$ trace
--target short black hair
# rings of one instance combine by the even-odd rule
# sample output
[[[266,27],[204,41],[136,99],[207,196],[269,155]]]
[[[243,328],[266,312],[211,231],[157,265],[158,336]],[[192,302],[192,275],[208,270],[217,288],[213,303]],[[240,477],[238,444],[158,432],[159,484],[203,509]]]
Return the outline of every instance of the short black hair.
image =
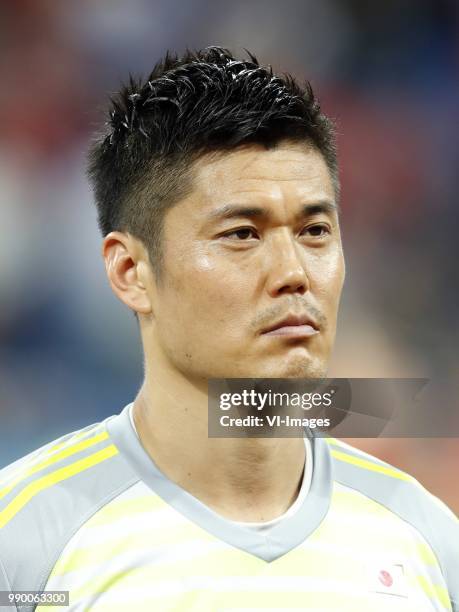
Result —
[[[145,79],[129,76],[129,81],[112,97],[108,120],[103,131],[95,137],[88,154],[88,175],[94,191],[99,227],[103,236],[115,230],[128,232],[141,240],[146,247],[155,273],[160,276],[162,265],[162,225],[165,211],[192,190],[190,165],[201,156],[214,151],[231,150],[245,144],[256,143],[270,148],[284,140],[304,142],[315,147],[322,154],[331,174],[337,197],[339,190],[334,124],[321,110],[308,81],[302,88],[290,74],[274,75],[271,66],[262,67],[255,56],[246,50],[249,59],[238,59],[226,48],[213,46],[197,51],[187,51],[181,56],[167,52]]]

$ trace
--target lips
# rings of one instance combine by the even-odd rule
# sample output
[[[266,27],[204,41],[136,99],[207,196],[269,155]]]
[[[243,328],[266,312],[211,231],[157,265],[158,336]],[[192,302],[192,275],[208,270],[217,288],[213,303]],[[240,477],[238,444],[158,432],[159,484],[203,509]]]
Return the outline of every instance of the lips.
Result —
[[[301,315],[290,314],[285,317],[264,330],[262,334],[268,334],[276,332],[278,334],[288,335],[300,330],[307,335],[312,335],[319,332],[318,325],[310,316],[305,314]]]

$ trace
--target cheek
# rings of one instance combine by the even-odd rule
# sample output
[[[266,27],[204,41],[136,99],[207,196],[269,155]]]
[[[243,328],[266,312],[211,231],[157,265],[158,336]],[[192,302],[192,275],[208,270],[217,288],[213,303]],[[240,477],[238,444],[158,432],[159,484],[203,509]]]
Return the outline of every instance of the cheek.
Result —
[[[344,279],[344,261],[341,249],[337,249],[332,252],[324,256],[318,255],[315,260],[310,264],[311,276],[312,290],[322,303],[323,308],[325,308],[329,311],[333,311],[338,306]]]
[[[185,310],[193,317],[200,314],[195,323],[213,320],[219,323],[237,320],[249,297],[250,282],[238,267],[226,265],[210,254],[201,246],[196,246],[187,250],[186,256],[175,259],[174,265],[169,267],[167,274],[170,291],[168,302],[174,310],[180,309],[186,318]]]

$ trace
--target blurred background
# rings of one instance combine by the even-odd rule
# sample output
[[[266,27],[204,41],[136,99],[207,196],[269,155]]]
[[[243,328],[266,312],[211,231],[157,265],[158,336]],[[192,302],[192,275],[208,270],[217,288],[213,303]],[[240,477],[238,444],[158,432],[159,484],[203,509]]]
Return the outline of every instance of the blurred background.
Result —
[[[135,318],[111,293],[102,262],[95,210],[85,176],[85,154],[91,134],[100,123],[107,98],[130,73],[146,74],[167,48],[179,51],[218,44],[242,54],[245,46],[263,62],[311,81],[325,111],[337,121],[341,164],[343,231],[347,276],[330,376],[353,377],[426,377],[437,382],[431,417],[440,406],[459,432],[456,391],[459,371],[458,345],[457,248],[459,173],[459,5],[453,0],[387,0],[378,3],[359,0],[270,0],[222,2],[218,0],[82,0],[75,2],[20,0],[1,5],[0,10],[0,467],[58,436],[119,412],[134,397],[142,381],[142,351]],[[350,442],[410,472],[459,514],[459,487],[455,476],[459,465],[459,438],[354,440]]]

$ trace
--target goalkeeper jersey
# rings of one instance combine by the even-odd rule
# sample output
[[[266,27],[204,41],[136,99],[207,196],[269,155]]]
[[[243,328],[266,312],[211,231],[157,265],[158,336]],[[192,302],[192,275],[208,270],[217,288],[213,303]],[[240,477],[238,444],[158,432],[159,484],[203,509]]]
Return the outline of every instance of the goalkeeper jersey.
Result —
[[[312,437],[313,470],[310,488],[297,511],[262,532],[223,518],[168,478],[157,467],[142,446],[129,420],[129,404],[119,413],[51,442],[0,470],[0,591],[69,591],[69,606],[50,609],[100,612],[161,611],[211,612],[286,611],[410,612],[459,611],[459,521],[448,508],[407,473],[335,439]],[[37,603],[22,607],[3,607],[5,611],[51,610]]]

